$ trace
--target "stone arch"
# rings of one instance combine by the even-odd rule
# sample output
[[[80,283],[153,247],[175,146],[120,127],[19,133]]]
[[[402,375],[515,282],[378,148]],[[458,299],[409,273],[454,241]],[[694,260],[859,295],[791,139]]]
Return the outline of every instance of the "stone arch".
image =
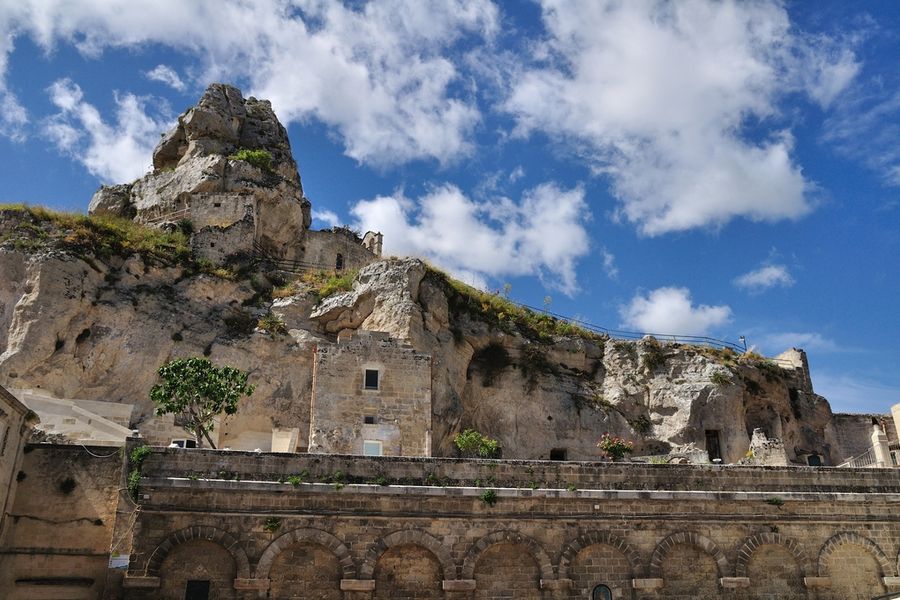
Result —
[[[224,531],[210,526],[192,526],[172,533],[161,543],[156,547],[148,560],[145,571],[147,576],[158,577],[161,565],[165,559],[176,546],[194,540],[203,540],[212,542],[221,546],[230,553],[235,562],[237,578],[244,579],[250,579],[249,561],[245,552],[236,538]]]
[[[693,532],[678,532],[665,537],[655,548],[649,564],[649,578],[661,578],[663,561],[671,548],[678,544],[685,544],[692,545],[702,550],[711,556],[717,564],[719,577],[725,577],[729,575],[729,564],[724,554],[713,541],[701,534]]]
[[[893,574],[888,558],[877,544],[871,540],[861,535],[851,532],[841,532],[831,537],[823,546],[819,553],[817,567],[818,575],[822,577],[826,577],[827,563],[828,559],[833,552],[840,546],[844,544],[854,544],[862,547],[869,551],[879,564],[882,576],[892,576]]]
[[[409,544],[423,547],[431,552],[440,563],[444,580],[456,580],[457,571],[455,563],[447,548],[437,539],[421,530],[408,529],[394,532],[385,536],[377,541],[368,551],[364,561],[360,568],[359,579],[372,579],[376,564],[380,556],[388,549],[394,546]]]
[[[461,579],[473,579],[476,565],[479,557],[487,548],[496,543],[521,544],[527,546],[539,567],[541,580],[555,580],[552,563],[550,558],[538,542],[531,538],[515,531],[501,530],[486,535],[474,543],[466,554],[462,568]]]
[[[801,573],[806,576],[812,572],[813,566],[807,554],[796,540],[773,532],[763,532],[747,538],[738,553],[735,568],[735,577],[745,577],[747,572],[747,566],[754,551],[761,545],[770,544],[783,546],[793,555],[801,569]]]
[[[255,575],[255,579],[268,579],[273,564],[278,555],[286,548],[294,544],[303,543],[317,544],[326,548],[332,552],[338,560],[341,566],[343,579],[356,579],[356,567],[348,548],[335,536],[325,531],[309,528],[298,528],[285,533],[274,540],[264,550],[257,564]]]
[[[624,539],[607,532],[589,532],[578,537],[568,543],[563,550],[560,556],[558,570],[560,579],[569,579],[569,568],[572,562],[581,550],[595,544],[603,544],[611,546],[620,551],[627,559],[635,577],[640,577],[642,573],[642,567],[639,554],[627,544]]]

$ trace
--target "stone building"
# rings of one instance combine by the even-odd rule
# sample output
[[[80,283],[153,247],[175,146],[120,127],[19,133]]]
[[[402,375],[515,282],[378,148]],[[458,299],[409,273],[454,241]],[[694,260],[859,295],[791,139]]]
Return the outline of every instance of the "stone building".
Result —
[[[320,345],[316,350],[313,373],[313,385],[310,414],[310,431],[309,452],[384,456],[431,456],[431,357],[415,351],[411,346],[380,332],[358,331],[348,332],[338,336],[337,345]]]

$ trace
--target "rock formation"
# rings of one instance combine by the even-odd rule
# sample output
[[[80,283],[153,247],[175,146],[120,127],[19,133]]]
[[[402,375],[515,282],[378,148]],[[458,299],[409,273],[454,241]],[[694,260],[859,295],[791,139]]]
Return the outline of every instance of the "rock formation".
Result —
[[[163,135],[153,154],[153,170],[133,183],[102,187],[91,200],[88,214],[110,214],[134,219],[142,224],[173,225],[184,219],[190,220],[196,233],[191,241],[196,254],[219,263],[237,253],[250,253],[255,244],[270,254],[289,260],[303,260],[305,235],[311,222],[309,201],[305,198],[296,164],[291,153],[287,132],[276,117],[269,102],[252,98],[244,99],[237,88],[223,84],[211,84],[197,105],[181,114],[175,128]]]

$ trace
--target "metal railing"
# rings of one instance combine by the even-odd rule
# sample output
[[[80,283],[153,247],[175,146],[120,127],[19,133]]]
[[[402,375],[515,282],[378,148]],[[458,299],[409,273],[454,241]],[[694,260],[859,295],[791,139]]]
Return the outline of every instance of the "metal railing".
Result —
[[[878,468],[883,466],[876,458],[874,450],[870,448],[858,456],[851,458],[836,466],[840,467],[861,468]]]
[[[159,215],[149,219],[144,220],[144,224],[149,225],[153,225],[161,222],[168,221],[174,222],[175,221],[189,218],[191,212],[189,207],[184,208]]]
[[[269,263],[277,270],[295,273],[301,273],[316,270],[320,270],[326,268],[321,265],[304,261],[283,259],[274,256],[260,245],[258,241],[254,240],[252,247],[254,261],[258,263],[263,262]]]
[[[626,331],[606,328],[580,319],[569,317],[556,313],[506,299],[511,303],[530,311],[546,315],[556,319],[571,323],[593,332],[606,335],[612,338],[627,340],[638,340],[647,336],[651,336],[660,341],[694,345],[704,345],[721,349],[729,349],[741,353],[746,352],[746,347],[740,344],[707,336],[703,336]]]

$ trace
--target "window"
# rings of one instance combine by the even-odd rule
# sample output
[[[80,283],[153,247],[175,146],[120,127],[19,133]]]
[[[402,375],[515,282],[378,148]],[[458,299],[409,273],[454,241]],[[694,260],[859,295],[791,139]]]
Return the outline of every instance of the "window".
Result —
[[[210,591],[210,580],[188,580],[186,586],[184,598],[186,600],[208,600]]]
[[[364,389],[371,390],[375,390],[379,389],[379,371],[375,369],[366,369],[364,379]]]
[[[594,588],[592,595],[592,600],[612,600],[612,594],[611,590],[608,586],[604,585],[599,585]]]
[[[719,430],[706,430],[706,447],[710,461],[713,462],[717,460],[721,462],[722,458],[720,446],[719,434]]]
[[[344,267],[344,259],[342,254],[338,253],[336,257],[335,265],[335,269],[338,270],[342,270]]]
[[[365,416],[364,417],[364,424],[371,425],[375,424],[376,420],[375,421],[375,416],[369,415]]]
[[[822,461],[820,456],[816,454],[812,454],[807,457],[807,462],[809,466],[822,466]]]
[[[196,440],[180,439],[173,439],[170,446],[181,448],[196,448]]]
[[[368,456],[383,456],[383,446],[381,441],[375,440],[365,440],[363,443],[363,455]]]
[[[890,453],[892,464],[892,465],[896,467],[896,466],[900,465],[900,460],[898,460],[898,456],[900,456],[900,451],[891,451]]]
[[[564,448],[555,448],[550,450],[550,461],[567,461],[567,450]]]

